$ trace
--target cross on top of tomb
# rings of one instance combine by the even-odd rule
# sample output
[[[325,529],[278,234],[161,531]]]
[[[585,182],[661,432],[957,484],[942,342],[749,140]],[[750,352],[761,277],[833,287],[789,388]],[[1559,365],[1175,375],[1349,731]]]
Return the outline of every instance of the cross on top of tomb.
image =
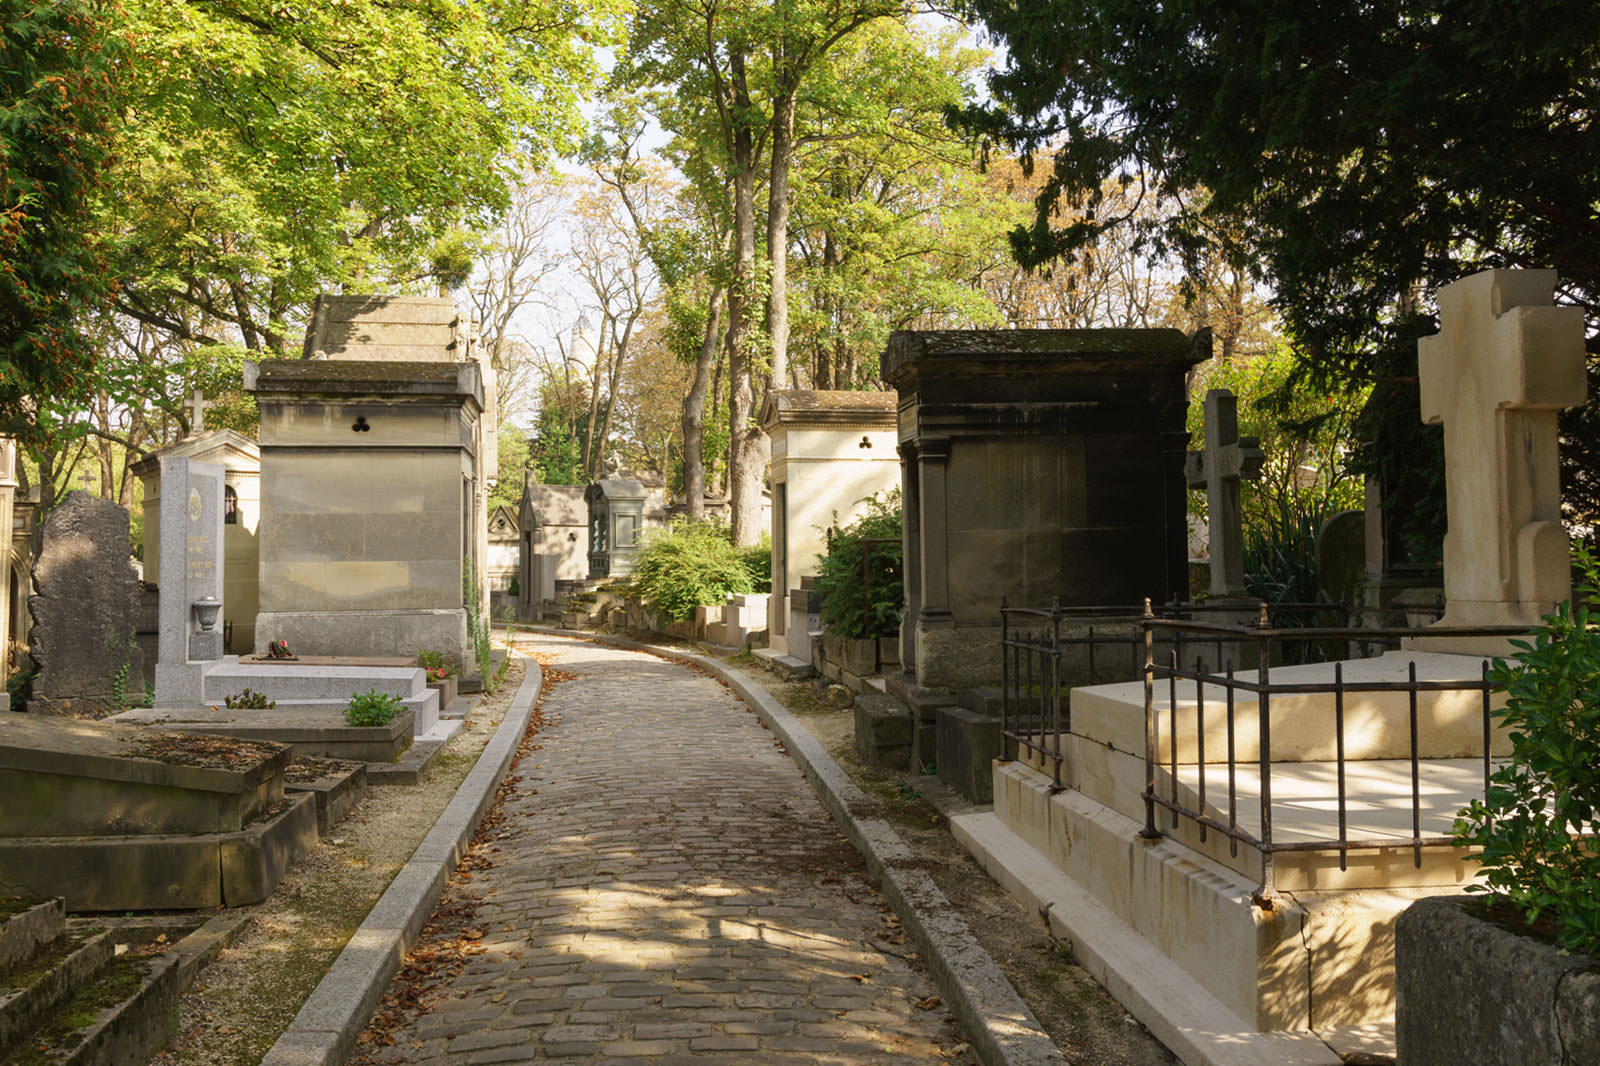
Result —
[[[1553,306],[1556,272],[1552,270],[1488,270],[1439,289],[1441,332],[1417,342],[1422,420],[1444,426],[1448,531],[1444,541],[1445,625],[1532,624],[1570,593],[1568,541],[1560,521],[1557,416],[1561,409],[1583,402],[1586,393],[1583,314],[1580,308]]]
[[[1205,450],[1186,453],[1185,476],[1190,488],[1207,490],[1210,541],[1210,594],[1212,598],[1240,598],[1246,595],[1243,578],[1242,531],[1240,480],[1258,478],[1264,458],[1257,437],[1239,437],[1236,396],[1228,389],[1211,389],[1204,399]]]
[[[190,411],[191,435],[197,435],[204,431],[204,414],[209,407],[214,406],[214,402],[205,400],[202,390],[196,388],[193,392],[192,397],[184,403],[184,407]]]

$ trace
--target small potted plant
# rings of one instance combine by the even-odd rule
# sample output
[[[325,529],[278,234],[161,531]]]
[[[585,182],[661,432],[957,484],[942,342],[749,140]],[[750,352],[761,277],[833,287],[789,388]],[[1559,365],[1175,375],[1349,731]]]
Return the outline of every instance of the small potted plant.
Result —
[[[1485,796],[1462,811],[1455,828],[1456,839],[1485,870],[1484,884],[1469,887],[1468,897],[1439,897],[1414,904],[1399,921],[1396,946],[1397,1044],[1406,1066],[1467,1062],[1600,1063],[1600,879],[1600,630],[1585,601],[1600,593],[1600,568],[1581,543],[1575,552],[1580,575],[1573,600],[1559,605],[1529,641],[1513,641],[1517,653],[1494,664],[1490,678],[1508,697],[1497,713],[1512,742],[1512,755],[1491,776]]]
[[[455,663],[443,653],[436,651],[420,651],[416,659],[417,665],[425,671],[427,685],[439,691],[440,710],[447,708],[455,699],[458,693],[459,663]]]

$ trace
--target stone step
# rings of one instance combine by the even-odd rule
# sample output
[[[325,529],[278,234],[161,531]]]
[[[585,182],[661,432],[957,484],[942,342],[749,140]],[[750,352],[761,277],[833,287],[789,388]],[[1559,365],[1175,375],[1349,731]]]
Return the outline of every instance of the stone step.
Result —
[[[155,1053],[171,1045],[176,1036],[180,959],[174,951],[150,957],[131,950],[113,959],[95,980],[84,985],[74,996],[62,1003],[45,1024],[28,1037],[29,1062],[49,1063],[53,1066],[127,1066],[148,1062]]]
[[[0,915],[4,916],[0,923],[0,972],[6,972],[23,960],[32,957],[40,946],[58,938],[65,929],[65,907],[61,898],[35,899],[0,899]]]
[[[76,994],[111,961],[116,945],[105,930],[89,933],[66,933],[43,945],[31,956],[6,970],[0,971],[0,1056],[15,1048],[47,1018],[58,1012],[59,1005]]]
[[[208,703],[223,704],[227,696],[238,694],[247,687],[274,700],[348,698],[352,692],[364,692],[369,689],[406,698],[418,696],[427,689],[426,674],[420,666],[313,665],[301,664],[228,663],[210,669],[205,676],[203,697]]]

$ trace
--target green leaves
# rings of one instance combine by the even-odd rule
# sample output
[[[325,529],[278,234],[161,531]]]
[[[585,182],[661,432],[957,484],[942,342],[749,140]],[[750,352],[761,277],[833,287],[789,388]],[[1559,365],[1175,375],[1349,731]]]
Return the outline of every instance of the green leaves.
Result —
[[[862,515],[844,527],[831,530],[828,552],[820,558],[816,586],[822,598],[822,623],[828,631],[847,638],[894,636],[899,631],[903,601],[903,513],[899,489],[870,498]]]
[[[116,102],[112,69],[121,48],[110,27],[108,6],[96,0],[0,0],[0,433],[33,439],[39,434],[37,398],[82,399],[90,390],[94,351],[84,320],[107,305],[113,288],[105,272],[101,238],[90,219],[91,197],[111,151]]]
[[[1581,543],[1575,555],[1583,576],[1573,600],[1560,605],[1529,642],[1521,642],[1513,659],[1495,661],[1490,680],[1507,694],[1506,707],[1497,713],[1513,744],[1512,758],[1492,775],[1485,797],[1463,809],[1454,829],[1459,844],[1479,849],[1472,857],[1485,868],[1487,887],[1514,902],[1530,923],[1546,916],[1555,923],[1559,945],[1600,957],[1600,854],[1595,841],[1600,837],[1600,627],[1591,621],[1587,601],[1600,592],[1600,566]]]
[[[642,598],[664,618],[680,622],[692,617],[697,606],[720,604],[728,593],[753,592],[752,571],[758,568],[759,549],[737,548],[732,544],[727,527],[714,521],[693,522],[679,519],[665,532],[654,534],[637,560],[631,582]],[[766,548],[770,573],[770,544]]]

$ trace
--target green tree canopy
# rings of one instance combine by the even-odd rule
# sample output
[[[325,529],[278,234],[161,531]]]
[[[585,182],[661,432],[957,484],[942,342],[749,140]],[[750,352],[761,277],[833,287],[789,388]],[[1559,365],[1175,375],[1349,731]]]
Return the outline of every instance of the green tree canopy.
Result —
[[[96,0],[0,0],[0,432],[31,438],[37,429],[37,397],[85,398],[89,392],[94,346],[84,327],[86,317],[106,304],[111,294],[99,245],[89,219],[92,191],[111,150],[115,104],[110,65],[116,53],[106,5]]]
[[[1090,247],[1102,231],[1129,223],[1126,215],[1099,211],[1107,178],[1146,183],[1143,192],[1181,205],[1143,235],[1151,242],[1192,256],[1234,234],[1232,254],[1264,276],[1304,366],[1321,378],[1413,378],[1416,336],[1432,329],[1426,314],[1435,288],[1486,267],[1554,267],[1562,275],[1562,299],[1600,312],[1600,262],[1589,251],[1600,236],[1600,72],[1600,7],[1587,0],[1465,0],[1283,5],[1123,0],[968,0],[1007,50],[1007,66],[992,78],[993,103],[958,116],[970,131],[1053,161],[1036,222],[1012,233],[1019,258],[1035,264]],[[1596,415],[1586,427],[1569,418],[1568,437],[1583,438],[1584,454],[1567,466],[1567,499],[1586,515],[1600,512],[1600,474],[1595,468]],[[1051,227],[1048,209],[1059,199],[1086,207],[1067,227]]]

